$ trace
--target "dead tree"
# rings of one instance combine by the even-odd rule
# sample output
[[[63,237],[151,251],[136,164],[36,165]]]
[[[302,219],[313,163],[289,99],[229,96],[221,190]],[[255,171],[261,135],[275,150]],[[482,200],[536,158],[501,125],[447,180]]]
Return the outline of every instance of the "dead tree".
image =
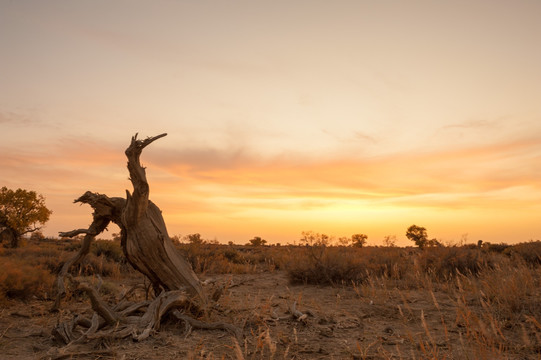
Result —
[[[92,240],[112,222],[121,228],[121,246],[128,262],[137,270],[146,276],[152,284],[157,298],[152,302],[134,306],[119,312],[104,303],[88,284],[74,283],[90,297],[94,312],[102,318],[101,322],[96,318],[91,320],[85,319],[69,324],[61,324],[55,328],[54,333],[66,343],[81,342],[81,337],[74,338],[72,331],[75,326],[79,325],[87,327],[84,337],[89,339],[97,336],[96,331],[108,325],[113,327],[107,336],[122,337],[131,335],[138,340],[148,336],[149,331],[156,330],[159,325],[158,319],[172,308],[179,318],[178,307],[196,301],[201,305],[207,305],[207,299],[200,282],[187,261],[175,248],[167,232],[165,223],[160,210],[149,198],[149,186],[144,168],[140,165],[140,156],[144,148],[165,134],[138,140],[136,133],[125,153],[128,160],[127,165],[133,187],[133,192],[126,191],[127,198],[112,197],[88,191],[73,202],[86,203],[93,208],[93,223],[86,229],[79,229],[59,234],[65,237],[73,237],[80,234],[85,234],[82,246],[78,253],[64,264],[57,278],[57,296],[52,311],[58,310],[62,299],[66,292],[64,282],[70,267],[80,262],[89,251]],[[196,323],[202,327],[211,326],[215,328],[221,328],[234,332],[237,336],[239,333],[232,325],[219,323],[203,325]],[[144,316],[134,319],[132,312],[140,311],[142,307],[147,309]],[[141,330],[141,334],[136,334],[137,329]]]
[[[121,223],[124,230],[122,246],[128,261],[138,270],[149,278],[155,289],[173,290],[186,288],[191,295],[199,297],[202,301],[206,302],[206,298],[203,293],[201,284],[190,265],[174,247],[172,242],[168,235],[165,223],[160,210],[154,203],[149,200],[149,185],[146,178],[145,170],[140,163],[140,156],[144,148],[154,141],[167,135],[162,134],[142,140],[137,140],[137,134],[132,138],[130,146],[125,151],[128,161],[128,168],[132,184],[134,189],[132,195],[126,190],[127,198],[126,204],[121,213]]]

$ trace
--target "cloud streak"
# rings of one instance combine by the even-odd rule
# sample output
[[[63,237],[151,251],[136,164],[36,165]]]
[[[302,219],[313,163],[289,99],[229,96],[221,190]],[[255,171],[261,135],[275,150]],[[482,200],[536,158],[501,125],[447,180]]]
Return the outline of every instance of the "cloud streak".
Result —
[[[28,116],[18,113],[10,111],[2,111],[4,112],[0,112],[0,124],[9,125],[13,125],[26,126],[31,125],[37,123],[36,121],[32,119]]]
[[[234,228],[243,222],[246,229],[255,226],[272,229],[271,223],[307,226],[317,220],[329,224],[362,215],[367,219],[383,212],[392,223],[395,212],[403,217],[409,212],[428,214],[435,211],[493,211],[497,209],[519,208],[527,214],[538,208],[541,201],[541,147],[537,137],[518,141],[433,152],[414,152],[371,157],[328,159],[308,158],[304,155],[260,156],[246,147],[165,149],[156,146],[148,149],[142,157],[151,186],[151,198],[161,207],[176,233],[178,228],[197,230],[202,227],[215,234],[238,233]],[[54,211],[54,232],[83,225],[69,222],[88,222],[89,209],[78,208],[79,219],[75,221],[68,202],[87,189],[121,197],[125,188],[130,189],[123,151],[119,146],[86,138],[81,138],[19,151],[3,147],[0,166],[3,170],[0,180],[8,187],[26,187],[43,192]]]

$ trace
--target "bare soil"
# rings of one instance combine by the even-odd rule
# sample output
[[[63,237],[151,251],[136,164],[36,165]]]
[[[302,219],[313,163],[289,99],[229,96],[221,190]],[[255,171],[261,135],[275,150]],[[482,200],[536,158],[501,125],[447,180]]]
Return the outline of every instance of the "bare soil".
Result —
[[[226,321],[242,328],[245,340],[238,342],[228,333],[220,330],[189,329],[184,323],[172,320],[163,324],[159,332],[140,343],[127,339],[84,343],[64,354],[61,344],[55,344],[50,332],[58,321],[67,319],[79,313],[91,314],[90,304],[83,296],[74,296],[63,303],[60,314],[48,313],[53,301],[12,302],[0,310],[0,359],[184,359],[188,358],[221,359],[415,359],[423,358],[442,359],[494,359],[498,358],[521,359],[540,358],[539,353],[535,356],[522,353],[519,345],[513,349],[493,349],[483,336],[483,329],[473,329],[466,324],[469,314],[462,314],[458,300],[453,298],[451,290],[400,290],[385,284],[375,284],[359,287],[348,284],[339,287],[303,285],[289,285],[285,272],[276,271],[258,274],[222,275],[211,277],[223,281],[230,281],[231,285],[220,299],[218,309],[211,312],[207,321]],[[516,326],[501,335],[512,343],[523,344],[528,334],[527,326],[519,332]],[[303,320],[294,319],[289,310],[296,301],[296,308],[307,315]],[[125,280],[108,280],[110,288],[117,289],[128,286]],[[142,281],[134,278],[128,282]]]

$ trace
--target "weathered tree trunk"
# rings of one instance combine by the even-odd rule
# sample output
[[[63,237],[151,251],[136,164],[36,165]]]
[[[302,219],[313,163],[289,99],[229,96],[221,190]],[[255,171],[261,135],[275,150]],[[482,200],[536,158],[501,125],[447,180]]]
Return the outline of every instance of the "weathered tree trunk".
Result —
[[[111,198],[105,195],[88,191],[73,202],[88,203],[94,210],[92,223],[88,229],[81,229],[60,233],[63,237],[73,237],[80,234],[86,234],[80,251],[71,259],[64,264],[57,278],[57,297],[52,310],[58,310],[61,299],[65,294],[64,280],[70,267],[78,263],[89,251],[92,240],[99,234],[104,231],[110,222],[117,224],[121,229],[121,244],[125,255],[129,263],[148,278],[151,282],[157,295],[163,290],[187,290],[190,295],[198,298],[206,305],[206,298],[199,280],[189,264],[174,246],[172,241],[169,237],[163,217],[159,208],[149,200],[149,187],[146,177],[145,169],[140,165],[140,156],[144,148],[154,141],[167,135],[163,134],[138,141],[136,134],[132,139],[130,145],[126,150],[130,179],[133,185],[133,193],[127,192],[127,200],[116,197]]]
[[[128,261],[137,269],[149,278],[155,289],[175,290],[186,287],[193,296],[198,296],[201,300],[206,301],[200,282],[189,264],[174,247],[172,241],[169,237],[160,209],[149,200],[149,187],[146,177],[145,169],[140,165],[140,155],[144,147],[167,134],[162,134],[139,141],[136,134],[132,139],[130,146],[125,151],[128,161],[128,168],[134,189],[132,195],[127,191],[127,203],[122,212],[121,221],[125,234],[124,248]]]
[[[55,338],[66,345],[59,356],[64,357],[74,355],[70,350],[74,345],[94,339],[131,337],[137,341],[141,341],[159,328],[161,321],[168,313],[196,328],[209,329],[222,329],[230,332],[240,340],[242,331],[229,323],[205,323],[192,318],[178,310],[196,305],[193,301],[195,297],[206,306],[207,300],[200,282],[190,265],[176,249],[168,235],[161,211],[149,199],[149,187],[144,169],[140,163],[140,156],[143,149],[152,142],[166,135],[162,134],[139,141],[136,134],[132,139],[130,145],[126,150],[130,179],[133,185],[133,193],[127,192],[127,199],[109,196],[88,191],[74,202],[87,203],[94,209],[92,223],[88,229],[79,229],[59,234],[65,237],[73,237],[80,234],[85,234],[82,246],[78,253],[64,264],[57,278],[57,297],[52,311],[58,310],[62,298],[66,293],[64,281],[71,266],[75,265],[89,253],[91,243],[97,235],[104,231],[111,221],[121,228],[121,244],[128,262],[149,279],[154,287],[156,298],[151,301],[145,301],[126,307],[120,304],[110,306],[100,298],[98,292],[88,284],[81,283],[76,279],[71,279],[74,285],[85,292],[90,299],[94,314],[91,319],[79,316],[70,321],[58,323],[52,331]],[[75,331],[78,326],[88,329],[83,333]],[[140,310],[144,310],[144,314],[139,317]]]

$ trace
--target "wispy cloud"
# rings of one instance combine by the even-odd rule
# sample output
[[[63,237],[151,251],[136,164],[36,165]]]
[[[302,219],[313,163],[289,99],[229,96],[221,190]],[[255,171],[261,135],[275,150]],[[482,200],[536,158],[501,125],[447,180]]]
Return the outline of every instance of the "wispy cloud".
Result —
[[[37,122],[33,119],[28,116],[23,114],[10,111],[0,111],[0,124],[21,125],[30,125]]]
[[[354,134],[355,138],[362,141],[366,141],[372,143],[377,143],[377,142],[376,138],[372,136],[365,133],[359,131],[355,131]]]
[[[501,118],[499,119],[490,120],[484,119],[474,119],[458,123],[456,123],[444,126],[443,129],[453,129],[457,128],[462,129],[470,129],[489,128],[493,128],[498,127],[501,121],[506,118]]]
[[[480,201],[488,202],[492,199],[482,194],[523,186],[536,188],[541,175],[541,170],[535,163],[541,155],[541,147],[536,139],[514,142],[427,153],[394,154],[382,157],[359,159],[340,159],[308,162],[303,158],[275,158],[259,159],[244,152],[231,150],[217,154],[213,151],[201,156],[190,157],[190,149],[154,161],[162,170],[192,186],[200,188],[205,184],[211,196],[236,197],[241,202],[253,202],[259,199],[263,203],[273,200],[288,199],[328,201],[358,200],[373,203],[399,203],[405,206],[416,206],[415,197],[423,197],[419,204],[439,207],[449,205],[449,198],[455,196],[466,207],[468,198],[475,198]]]
[[[212,228],[237,226],[240,222],[273,228],[268,223],[274,221],[286,221],[291,227],[297,217],[300,225],[318,219],[329,222],[334,213],[347,218],[360,211],[366,214],[382,212],[407,211],[474,209],[481,211],[514,207],[531,213],[541,201],[541,149],[539,139],[531,138],[517,141],[433,152],[412,152],[375,157],[326,159],[308,158],[304,155],[272,156],[263,157],[245,147],[219,149],[199,147],[173,150],[152,146],[142,156],[151,187],[151,197],[161,208],[174,229],[178,227],[195,230],[203,225]],[[54,211],[56,231],[81,224],[66,225],[67,220],[71,223],[88,222],[89,209],[78,209],[80,218],[73,218],[71,200],[86,190],[104,192],[111,196],[123,196],[123,190],[130,187],[122,146],[87,138],[65,140],[57,144],[43,144],[18,151],[8,148],[2,148],[0,181],[10,187],[27,187],[43,192]]]

